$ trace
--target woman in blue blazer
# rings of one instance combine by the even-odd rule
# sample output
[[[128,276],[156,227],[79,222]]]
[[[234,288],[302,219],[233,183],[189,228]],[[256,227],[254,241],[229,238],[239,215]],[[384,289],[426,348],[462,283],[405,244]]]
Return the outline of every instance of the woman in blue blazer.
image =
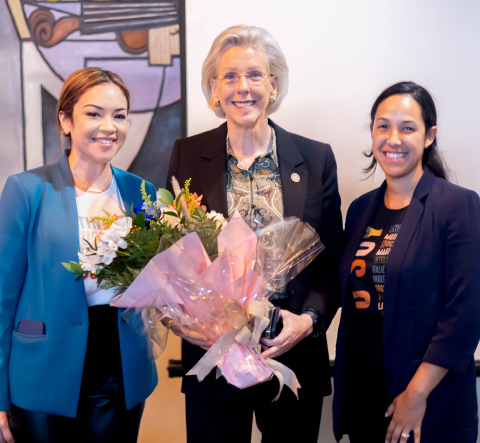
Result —
[[[111,166],[110,161],[124,144],[128,129],[129,92],[119,75],[96,68],[86,68],[75,72],[66,80],[59,101],[59,126],[71,146],[57,163],[8,177],[0,199],[0,414],[0,434],[6,442],[14,441],[7,423],[10,408],[21,424],[13,434],[18,441],[51,442],[84,441],[103,443],[113,441],[136,442],[144,401],[157,385],[156,365],[148,359],[145,338],[140,337],[121,319],[121,310],[109,307],[108,302],[113,293],[98,289],[93,276],[78,280],[62,266],[62,262],[78,261],[83,235],[92,240],[98,227],[88,221],[95,215],[102,216],[101,207],[108,202],[121,215],[118,205],[128,208],[141,202],[140,178]],[[146,184],[147,192],[154,196],[154,185]]]
[[[478,425],[474,353],[480,337],[480,200],[474,192],[449,183],[436,144],[436,114],[434,102],[425,89],[411,82],[403,82],[386,89],[376,101],[371,111],[372,161],[370,172],[378,163],[387,177],[381,187],[358,198],[349,208],[345,227],[348,244],[341,260],[342,312],[337,341],[335,372],[334,427],[337,440],[348,433],[352,442],[476,443]]]

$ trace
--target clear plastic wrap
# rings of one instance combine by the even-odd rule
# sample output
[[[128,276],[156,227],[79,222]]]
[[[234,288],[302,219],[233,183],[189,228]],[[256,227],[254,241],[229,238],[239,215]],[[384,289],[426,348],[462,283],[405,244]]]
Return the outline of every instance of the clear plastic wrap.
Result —
[[[245,388],[268,380],[274,375],[278,376],[282,387],[284,381],[296,392],[299,386],[292,371],[275,361],[262,359],[259,342],[261,335],[269,323],[269,311],[273,306],[268,300],[269,296],[283,288],[317,256],[324,247],[317,233],[307,224],[293,218],[265,226],[257,222],[258,229],[255,233],[236,212],[217,238],[218,256],[212,263],[196,232],[189,233],[166,250],[153,258],[126,291],[112,302],[113,306],[130,308],[123,315],[132,326],[140,327],[156,345],[157,351],[151,354],[157,358],[165,343],[165,330],[163,324],[185,326],[204,335],[215,344],[188,374],[197,376],[200,381],[217,365],[217,375],[223,375],[228,382],[240,388]]]

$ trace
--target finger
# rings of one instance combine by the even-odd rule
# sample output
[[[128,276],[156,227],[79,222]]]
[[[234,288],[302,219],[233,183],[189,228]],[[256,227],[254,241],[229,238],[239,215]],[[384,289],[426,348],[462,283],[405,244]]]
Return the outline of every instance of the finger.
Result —
[[[15,441],[11,432],[8,425],[9,424],[0,427],[0,438],[3,434],[3,437],[1,441],[0,439],[0,443],[4,441],[4,442],[9,443],[14,443]]]
[[[395,401],[391,403],[387,410],[385,414],[385,417],[389,417],[390,416],[394,413],[396,406]]]
[[[403,426],[399,425],[397,425],[392,435],[392,439],[390,443],[397,443],[400,441],[400,437],[403,429]]]
[[[210,349],[213,345],[213,343],[208,341],[192,339],[187,337],[188,338],[185,338],[188,342],[194,345],[201,347],[201,348],[206,350]]]
[[[410,432],[406,432],[409,430],[404,428],[400,436],[400,442],[402,443],[406,443],[410,437]]]
[[[291,336],[291,332],[288,328],[284,328],[280,333],[278,336],[273,339],[268,339],[262,338],[261,341],[263,343],[270,347],[275,346],[282,346],[290,341]]]
[[[392,419],[389,426],[388,425],[386,437],[385,439],[386,443],[391,443],[393,432],[395,430],[396,426],[396,422]]]
[[[279,347],[278,346],[274,346],[265,351],[261,354],[263,358],[267,359],[268,358],[273,358],[277,356],[276,354],[279,349]]]
[[[416,428],[414,431],[414,443],[420,443],[421,439],[421,428]]]
[[[187,327],[184,327],[180,329],[182,329],[182,333],[189,339],[190,339],[207,342],[208,338],[203,334],[196,331],[192,330]]]

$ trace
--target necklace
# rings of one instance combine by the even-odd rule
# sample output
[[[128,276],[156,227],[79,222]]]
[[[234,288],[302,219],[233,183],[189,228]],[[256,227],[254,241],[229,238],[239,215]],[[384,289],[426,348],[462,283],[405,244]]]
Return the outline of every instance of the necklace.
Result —
[[[102,193],[106,189],[107,185],[103,186],[102,189],[94,188],[90,188],[86,186],[84,182],[80,179],[73,169],[73,168],[70,167],[71,170],[73,174],[80,182],[85,188],[88,192]]]

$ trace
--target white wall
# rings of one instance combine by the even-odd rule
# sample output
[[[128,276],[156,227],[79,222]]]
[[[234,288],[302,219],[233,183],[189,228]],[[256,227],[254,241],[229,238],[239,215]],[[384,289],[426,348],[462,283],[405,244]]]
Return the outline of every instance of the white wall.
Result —
[[[360,0],[311,0],[294,2],[285,0],[243,0],[239,2],[204,0],[186,0],[188,133],[192,135],[214,128],[223,122],[208,109],[200,88],[201,66],[215,37],[227,27],[238,24],[248,24],[264,27],[278,40],[286,56],[290,69],[290,91],[281,108],[272,118],[285,129],[332,145],[337,160],[343,215],[353,199],[379,185],[382,179],[379,173],[374,180],[363,181],[362,169],[367,163],[360,154],[370,146],[368,126],[370,109],[375,99],[385,88],[398,81],[412,80],[427,88],[434,97],[439,117],[438,141],[448,164],[455,174],[457,183],[480,193],[480,145],[477,129],[480,125],[480,27],[480,2],[473,0]],[[322,425],[321,442],[335,441],[324,426],[331,421],[329,403],[327,398]],[[335,320],[329,332],[329,348],[333,357],[337,324]]]
[[[435,98],[439,119],[438,141],[448,164],[455,174],[457,183],[480,193],[480,145],[477,129],[480,125],[480,37],[480,2],[473,0],[404,0],[400,2],[385,0],[288,1],[284,0],[243,0],[239,2],[221,2],[210,0],[187,0],[187,74],[188,134],[192,135],[211,129],[222,123],[208,108],[200,87],[201,67],[215,37],[224,29],[235,24],[249,24],[264,27],[278,40],[286,56],[290,69],[290,91],[278,112],[272,116],[275,122],[288,130],[332,145],[337,161],[343,215],[353,199],[378,186],[382,179],[380,172],[374,179],[363,181],[362,169],[367,163],[361,152],[370,147],[370,138],[368,128],[370,107],[383,89],[398,81],[412,80],[427,88]],[[336,331],[333,324],[329,344],[332,351]]]

